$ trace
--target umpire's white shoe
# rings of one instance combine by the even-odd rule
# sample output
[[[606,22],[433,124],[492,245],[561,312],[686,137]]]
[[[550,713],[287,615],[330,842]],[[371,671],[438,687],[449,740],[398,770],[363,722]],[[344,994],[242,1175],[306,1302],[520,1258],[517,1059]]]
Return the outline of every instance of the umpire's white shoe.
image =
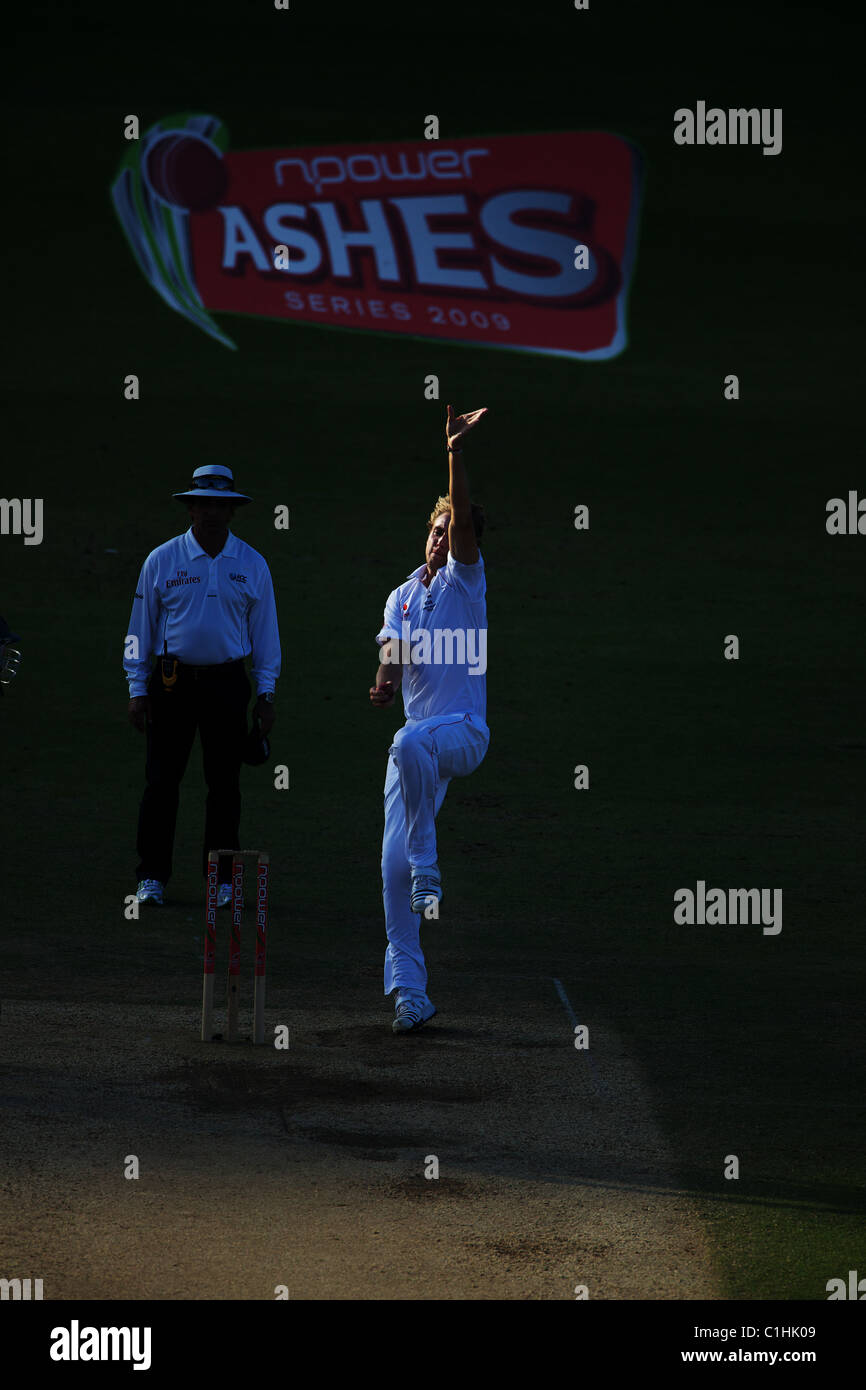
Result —
[[[441,876],[437,864],[412,871],[410,904],[412,912],[420,914],[425,912],[433,902],[439,903],[442,899]]]
[[[231,884],[222,883],[218,885],[217,900],[217,907],[222,908],[230,905],[232,901],[233,892]]]
[[[420,1029],[429,1019],[436,1015],[436,1008],[426,996],[415,995],[400,997],[396,1009],[395,1017],[392,1026],[392,1031],[398,1034]]]
[[[139,903],[152,903],[156,905],[164,905],[164,884],[160,881],[153,879],[144,879],[138,883],[136,896]]]

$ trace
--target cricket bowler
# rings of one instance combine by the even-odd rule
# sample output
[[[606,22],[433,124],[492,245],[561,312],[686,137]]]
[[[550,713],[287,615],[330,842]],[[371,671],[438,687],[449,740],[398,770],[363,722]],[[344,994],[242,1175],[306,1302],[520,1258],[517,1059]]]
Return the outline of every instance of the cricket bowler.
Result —
[[[438,499],[429,518],[425,562],[389,595],[379,634],[380,663],[369,700],[381,709],[394,703],[397,687],[401,685],[406,719],[391,744],[384,790],[385,823],[382,856],[383,898],[388,945],[385,956],[384,994],[395,995],[394,1033],[415,1031],[437,1013],[427,994],[427,973],[420,941],[421,921],[436,920],[443,896],[434,823],[452,777],[467,776],[481,764],[490,743],[486,712],[487,611],[484,563],[478,546],[485,526],[482,508],[471,502],[463,455],[464,439],[488,411],[484,408],[457,416],[447,407],[446,438],[449,463],[449,493]]]

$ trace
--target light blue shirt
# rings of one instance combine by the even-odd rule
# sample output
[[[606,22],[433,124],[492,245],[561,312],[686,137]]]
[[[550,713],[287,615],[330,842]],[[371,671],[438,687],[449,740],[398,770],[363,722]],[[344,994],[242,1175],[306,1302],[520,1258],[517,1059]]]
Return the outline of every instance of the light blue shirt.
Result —
[[[227,541],[217,557],[210,557],[196,541],[192,529],[158,547],[149,554],[140,572],[127,636],[124,663],[131,698],[146,695],[152,656],[171,655],[191,665],[216,665],[252,656],[251,672],[258,694],[273,690],[282,664],[273,584],[266,561],[253,548],[229,532]],[[130,654],[137,644],[137,655]]]
[[[472,565],[457,562],[449,552],[446,564],[437,571],[428,588],[421,581],[427,567],[423,564],[387,598],[382,628],[375,638],[380,646],[389,639],[400,638],[404,669],[401,685],[407,721],[447,714],[470,713],[486,723],[486,678],[487,632],[486,581],[482,556]]]

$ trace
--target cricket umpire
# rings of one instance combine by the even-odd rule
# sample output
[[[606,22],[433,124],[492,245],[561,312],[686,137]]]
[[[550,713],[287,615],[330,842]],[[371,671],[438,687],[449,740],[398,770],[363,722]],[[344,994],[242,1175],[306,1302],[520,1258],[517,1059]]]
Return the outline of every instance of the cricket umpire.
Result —
[[[249,656],[258,697],[252,714],[259,727],[259,741],[266,741],[274,721],[275,682],[280,672],[281,657],[273,582],[265,559],[228,529],[236,508],[253,500],[235,489],[232,470],[217,464],[196,468],[190,489],[173,495],[188,507],[191,528],[150,552],[140,572],[126,641],[124,665],[129,685],[129,720],[147,738],[146,783],[138,819],[137,900],[161,905],[171,872],[180,785],[198,729],[201,740],[207,795],[202,871],[206,875],[208,851],[213,848],[239,848],[240,796],[239,773],[248,745],[247,712],[252,690],[244,663]],[[218,905],[227,906],[231,899],[231,859],[224,855],[220,862]]]

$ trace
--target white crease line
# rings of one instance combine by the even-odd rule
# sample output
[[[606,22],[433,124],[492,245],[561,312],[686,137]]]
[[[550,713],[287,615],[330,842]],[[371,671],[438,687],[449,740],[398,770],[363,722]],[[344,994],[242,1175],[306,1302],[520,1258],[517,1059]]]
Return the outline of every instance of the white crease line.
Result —
[[[584,1053],[588,1066],[591,1080],[595,1091],[598,1096],[604,1098],[610,1098],[610,1090],[598,1074],[592,1057],[590,1048],[585,1049],[576,1049]],[[561,1001],[572,1024],[573,1029],[580,1025],[563,986],[558,979],[553,978],[553,983]]]

